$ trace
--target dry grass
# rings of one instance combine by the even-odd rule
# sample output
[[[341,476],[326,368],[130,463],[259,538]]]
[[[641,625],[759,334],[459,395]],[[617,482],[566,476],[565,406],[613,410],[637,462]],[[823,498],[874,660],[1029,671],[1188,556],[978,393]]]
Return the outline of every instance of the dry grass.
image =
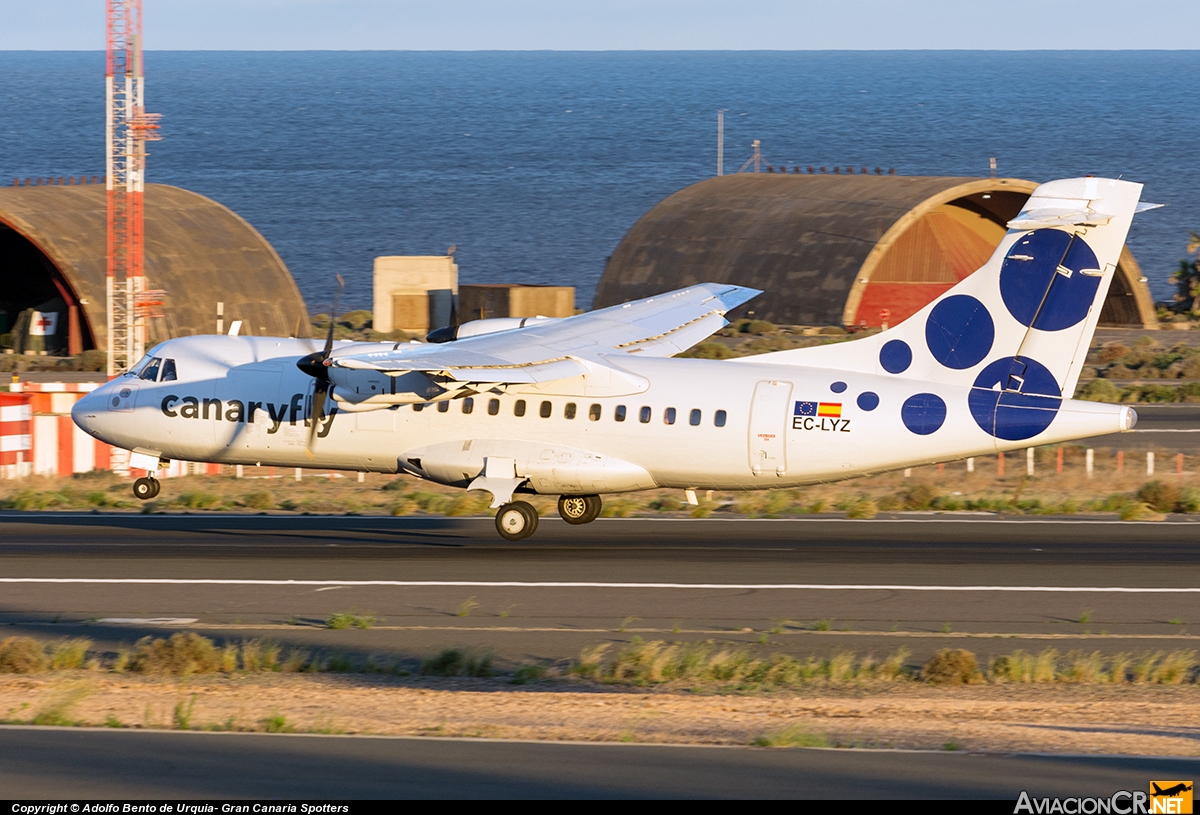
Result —
[[[1026,477],[1023,456],[1009,454],[1005,477],[998,476],[995,456],[976,458],[974,472],[968,473],[964,461],[913,468],[911,478],[897,472],[829,484],[749,493],[717,491],[698,508],[683,503],[677,490],[655,490],[620,496],[605,496],[603,517],[662,515],[718,517],[728,513],[764,517],[796,517],[814,513],[837,512],[856,518],[869,518],[886,511],[985,511],[1021,514],[1113,513],[1130,520],[1154,519],[1166,512],[1200,512],[1200,466],[1189,456],[1182,477],[1174,474],[1174,450],[1158,450],[1161,476],[1147,480],[1142,454],[1127,453],[1123,472],[1118,473],[1114,452],[1097,449],[1094,479],[1086,478],[1082,448],[1064,447],[1064,473],[1056,474],[1055,447],[1037,448],[1035,476]],[[194,476],[165,480],[162,494],[155,500],[140,503],[131,497],[129,480],[102,473],[66,478],[35,477],[0,482],[0,507],[25,510],[98,508],[149,511],[215,511],[474,516],[492,514],[482,494],[469,494],[406,476],[368,474],[360,485],[354,476],[330,479],[327,472],[306,471],[304,481],[295,482],[289,469],[249,468],[262,477],[238,479],[227,476]],[[554,499],[535,495],[531,500],[543,516],[556,513]]]

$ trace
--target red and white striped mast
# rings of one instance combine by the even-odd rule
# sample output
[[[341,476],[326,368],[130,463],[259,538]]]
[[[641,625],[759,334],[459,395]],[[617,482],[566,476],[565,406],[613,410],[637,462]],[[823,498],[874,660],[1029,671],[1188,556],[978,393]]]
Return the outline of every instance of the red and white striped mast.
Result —
[[[142,47],[142,0],[107,0],[106,78],[107,302],[107,368],[109,377],[127,369],[143,356],[146,339],[146,318],[138,298],[146,289],[144,271],[144,203],[145,141],[158,140],[158,114],[145,113]]]

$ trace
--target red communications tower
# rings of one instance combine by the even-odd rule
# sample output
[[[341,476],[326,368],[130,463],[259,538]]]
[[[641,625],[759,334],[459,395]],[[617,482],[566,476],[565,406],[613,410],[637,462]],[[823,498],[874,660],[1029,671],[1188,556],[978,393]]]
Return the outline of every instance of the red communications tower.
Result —
[[[146,339],[146,322],[149,310],[158,302],[158,293],[148,291],[144,271],[144,227],[143,206],[146,142],[159,139],[158,114],[145,113],[142,47],[142,0],[107,0],[106,112],[107,258],[107,365],[109,377],[127,369],[143,356]]]

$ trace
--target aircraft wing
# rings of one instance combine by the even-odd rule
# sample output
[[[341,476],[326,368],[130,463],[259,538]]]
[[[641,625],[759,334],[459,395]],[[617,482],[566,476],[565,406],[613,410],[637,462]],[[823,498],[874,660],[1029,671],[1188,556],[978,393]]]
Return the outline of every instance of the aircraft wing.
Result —
[[[583,374],[588,370],[582,359],[604,364],[600,355],[671,356],[686,350],[726,325],[725,313],[762,292],[754,289],[727,284],[707,283],[551,322],[466,338],[451,343],[402,345],[389,350],[354,353],[352,347],[333,355],[329,364],[341,368],[379,371],[395,376],[417,370],[460,382],[537,383]]]

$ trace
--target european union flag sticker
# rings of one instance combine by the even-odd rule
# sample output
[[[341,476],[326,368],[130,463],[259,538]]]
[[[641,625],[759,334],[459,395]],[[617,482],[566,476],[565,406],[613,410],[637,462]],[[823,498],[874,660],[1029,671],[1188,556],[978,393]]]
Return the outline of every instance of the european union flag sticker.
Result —
[[[795,401],[794,416],[817,416],[818,403],[807,401]]]

